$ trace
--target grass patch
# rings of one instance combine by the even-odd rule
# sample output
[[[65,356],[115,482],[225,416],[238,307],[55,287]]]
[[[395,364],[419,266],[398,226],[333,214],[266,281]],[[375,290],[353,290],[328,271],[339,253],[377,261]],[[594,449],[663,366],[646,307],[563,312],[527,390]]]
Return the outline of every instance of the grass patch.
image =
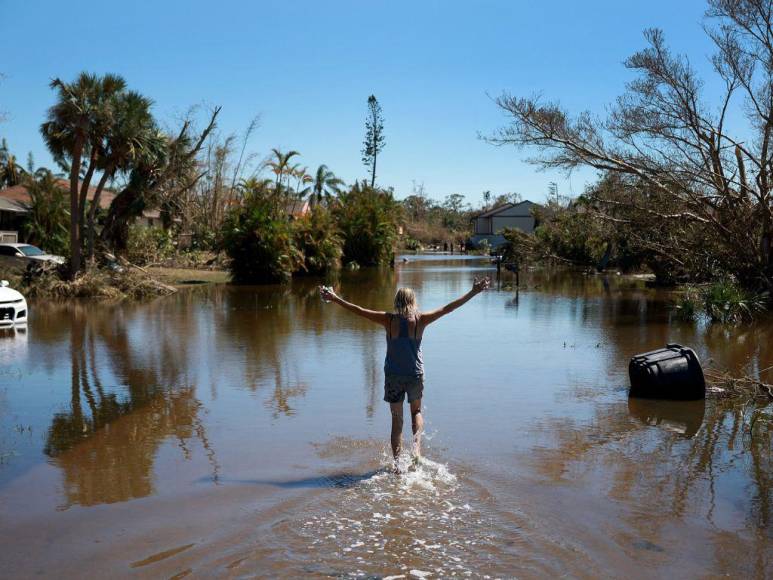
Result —
[[[195,284],[216,283],[226,283],[230,281],[230,276],[228,272],[224,270],[204,270],[189,268],[176,268],[152,267],[147,269],[152,276],[163,283],[175,286],[182,286]]]

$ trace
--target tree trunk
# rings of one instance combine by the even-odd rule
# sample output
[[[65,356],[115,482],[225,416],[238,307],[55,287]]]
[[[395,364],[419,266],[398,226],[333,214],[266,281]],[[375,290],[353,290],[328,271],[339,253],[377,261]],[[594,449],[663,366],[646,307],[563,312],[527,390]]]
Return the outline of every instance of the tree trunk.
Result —
[[[79,192],[78,185],[81,163],[81,156],[83,148],[83,139],[78,139],[74,145],[70,173],[70,277],[74,279],[80,269],[81,263],[81,255],[80,240],[78,228],[79,222]]]
[[[96,148],[92,148],[92,150],[89,161],[89,165],[80,188],[78,220],[79,236],[82,244],[84,237],[86,216],[85,212],[87,199],[87,195],[91,180],[95,171],[97,154]]]
[[[376,171],[377,153],[374,152],[373,159],[372,167],[371,188],[372,189],[374,188],[375,184]]]
[[[87,258],[89,259],[93,258],[94,252],[94,241],[95,233],[94,229],[95,225],[95,215],[99,205],[101,194],[107,182],[112,176],[113,169],[107,169],[103,174],[99,181],[89,210],[88,219],[88,227]]]

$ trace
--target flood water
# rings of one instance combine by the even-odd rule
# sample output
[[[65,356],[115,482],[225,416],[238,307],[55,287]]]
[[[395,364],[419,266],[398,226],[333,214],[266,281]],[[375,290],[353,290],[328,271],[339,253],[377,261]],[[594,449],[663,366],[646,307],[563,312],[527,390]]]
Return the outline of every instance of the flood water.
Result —
[[[0,336],[0,575],[76,577],[514,577],[773,577],[773,463],[771,459],[771,406],[719,401],[676,403],[627,400],[628,357],[675,341],[695,348],[705,363],[773,379],[773,323],[733,328],[672,320],[668,294],[621,277],[545,271],[522,273],[519,293],[508,277],[425,331],[425,462],[400,477],[389,472],[389,409],[383,398],[384,330],[318,298],[313,280],[298,280],[288,287],[201,286],[147,304],[31,304],[29,329]],[[448,256],[412,256],[393,270],[346,272],[339,281],[341,295],[371,308],[388,309],[397,286],[414,287],[423,309],[435,308],[467,290],[476,275],[496,273],[484,259]]]

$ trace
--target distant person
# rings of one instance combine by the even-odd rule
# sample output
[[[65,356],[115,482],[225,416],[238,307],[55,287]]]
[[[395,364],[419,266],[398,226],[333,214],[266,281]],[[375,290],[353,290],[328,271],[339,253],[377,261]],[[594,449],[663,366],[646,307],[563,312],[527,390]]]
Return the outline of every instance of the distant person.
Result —
[[[398,288],[394,298],[394,313],[366,309],[342,299],[329,287],[320,286],[319,291],[323,300],[334,302],[360,316],[383,326],[386,332],[387,348],[384,368],[385,380],[384,400],[390,404],[392,421],[391,432],[391,445],[397,471],[397,461],[402,448],[403,404],[407,394],[412,420],[413,444],[413,457],[418,460],[421,454],[421,434],[423,430],[423,420],[421,414],[421,406],[424,384],[424,372],[421,345],[424,330],[430,324],[461,306],[490,285],[490,278],[475,278],[472,289],[462,296],[442,307],[428,312],[419,312],[414,291],[408,288]]]

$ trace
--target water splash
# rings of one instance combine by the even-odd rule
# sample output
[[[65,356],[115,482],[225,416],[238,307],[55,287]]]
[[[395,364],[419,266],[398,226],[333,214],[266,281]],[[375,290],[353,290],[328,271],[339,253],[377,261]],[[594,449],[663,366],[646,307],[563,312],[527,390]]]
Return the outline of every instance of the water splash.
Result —
[[[465,499],[466,494],[457,477],[446,464],[424,457],[416,461],[407,453],[398,460],[401,473],[394,473],[392,455],[386,451],[380,457],[381,468],[372,475],[326,501],[329,507],[310,516],[301,524],[298,534],[307,540],[308,555],[312,556],[318,566],[347,570],[344,575],[355,577],[368,574],[390,575],[394,578],[415,578],[469,576],[480,566],[480,548],[495,538],[489,521]]]

